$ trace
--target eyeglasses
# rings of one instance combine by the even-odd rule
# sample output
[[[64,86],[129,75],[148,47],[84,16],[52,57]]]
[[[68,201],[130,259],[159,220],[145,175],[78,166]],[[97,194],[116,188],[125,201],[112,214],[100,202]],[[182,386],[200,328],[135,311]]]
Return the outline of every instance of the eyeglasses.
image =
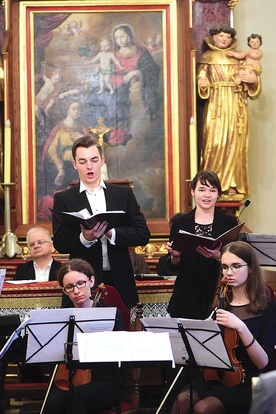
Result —
[[[29,248],[33,248],[36,244],[40,246],[44,245],[46,243],[51,243],[51,241],[41,240],[37,240],[39,241],[29,243],[27,244]]]
[[[225,265],[221,265],[220,268],[221,273],[226,274],[229,270],[230,269],[233,273],[237,273],[240,269],[241,267],[248,266],[247,264],[242,265],[242,264],[235,263],[230,266]]]
[[[75,287],[79,288],[77,289],[82,289],[86,286],[87,282],[88,281],[81,280],[76,283],[77,284],[67,285],[67,286],[63,288],[64,292],[69,293],[74,291]]]

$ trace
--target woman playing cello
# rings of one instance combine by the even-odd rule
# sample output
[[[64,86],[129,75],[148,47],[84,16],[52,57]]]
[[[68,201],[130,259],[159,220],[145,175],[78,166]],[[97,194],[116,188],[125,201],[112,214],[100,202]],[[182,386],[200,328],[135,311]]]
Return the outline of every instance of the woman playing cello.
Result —
[[[193,399],[194,413],[217,414],[235,414],[247,412],[250,406],[252,394],[251,378],[259,375],[268,365],[273,353],[276,342],[276,302],[270,299],[268,291],[262,279],[261,270],[253,248],[249,243],[238,241],[229,244],[222,248],[221,255],[221,271],[224,283],[228,283],[228,289],[226,293],[224,310],[219,307],[219,296],[214,299],[213,307],[220,308],[215,312],[215,321],[224,328],[234,329],[238,335],[238,345],[235,351],[237,360],[241,361],[245,374],[244,381],[232,386],[227,386],[221,381],[209,381],[205,379],[203,371],[196,377],[193,383]],[[185,414],[190,412],[190,394],[188,388],[179,394],[174,403],[171,414]]]
[[[62,389],[55,385],[51,389],[42,414],[65,414],[69,413],[78,414],[89,414],[93,412],[108,409],[119,404],[120,384],[116,364],[110,364],[106,367],[101,364],[93,364],[93,373],[90,381],[81,385],[75,385],[73,389],[73,407],[70,406],[70,397],[69,392]],[[94,284],[95,280],[93,268],[86,261],[79,259],[73,259],[63,263],[58,274],[58,280],[63,289],[64,293],[70,298],[75,308],[87,308],[94,307],[95,303],[91,296],[91,290]],[[114,330],[123,330],[122,315],[117,311]],[[99,301],[95,306],[109,306]],[[54,385],[59,383],[54,381]]]

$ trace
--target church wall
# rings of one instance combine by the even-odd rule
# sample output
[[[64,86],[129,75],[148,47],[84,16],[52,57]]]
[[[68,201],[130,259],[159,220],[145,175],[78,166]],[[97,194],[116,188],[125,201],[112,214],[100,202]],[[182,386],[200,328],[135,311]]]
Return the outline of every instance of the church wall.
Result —
[[[264,53],[262,61],[263,71],[262,76],[263,90],[260,98],[256,101],[249,101],[250,113],[250,125],[251,133],[249,149],[249,170],[251,186],[251,205],[243,212],[243,219],[251,230],[256,233],[271,233],[276,234],[275,205],[276,199],[276,171],[275,162],[276,142],[275,138],[276,130],[276,119],[275,115],[276,105],[276,85],[274,81],[276,69],[276,60],[275,37],[272,32],[275,25],[276,4],[275,0],[240,0],[235,8],[234,15],[234,26],[237,31],[238,46],[242,49],[247,48],[246,41],[247,37],[252,33],[257,33],[263,36],[263,42],[262,49]]]

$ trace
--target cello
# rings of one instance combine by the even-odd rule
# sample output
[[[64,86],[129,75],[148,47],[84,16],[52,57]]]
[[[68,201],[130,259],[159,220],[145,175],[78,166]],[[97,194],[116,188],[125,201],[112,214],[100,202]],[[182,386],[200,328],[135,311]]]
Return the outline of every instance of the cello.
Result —
[[[227,387],[237,385],[245,380],[245,374],[241,362],[237,360],[235,353],[235,349],[239,346],[239,336],[236,330],[226,327],[221,327],[222,334],[227,352],[233,368],[233,370],[213,369],[204,369],[204,377],[206,381],[218,381],[223,383]],[[224,310],[225,298],[228,288],[228,281],[224,282],[224,277],[221,281],[222,285],[220,290],[220,294],[219,307]]]

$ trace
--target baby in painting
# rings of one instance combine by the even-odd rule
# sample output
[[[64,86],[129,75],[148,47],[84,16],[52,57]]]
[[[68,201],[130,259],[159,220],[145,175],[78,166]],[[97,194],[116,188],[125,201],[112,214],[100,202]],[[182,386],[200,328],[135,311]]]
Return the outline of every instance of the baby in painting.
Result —
[[[116,58],[114,54],[111,50],[111,42],[105,38],[101,40],[100,45],[101,50],[89,63],[99,63],[99,76],[100,88],[97,94],[103,93],[105,88],[109,89],[109,94],[112,95],[114,94],[114,90],[112,86],[111,80],[111,76],[114,70],[114,64],[116,64],[119,68],[123,70],[119,62]]]

